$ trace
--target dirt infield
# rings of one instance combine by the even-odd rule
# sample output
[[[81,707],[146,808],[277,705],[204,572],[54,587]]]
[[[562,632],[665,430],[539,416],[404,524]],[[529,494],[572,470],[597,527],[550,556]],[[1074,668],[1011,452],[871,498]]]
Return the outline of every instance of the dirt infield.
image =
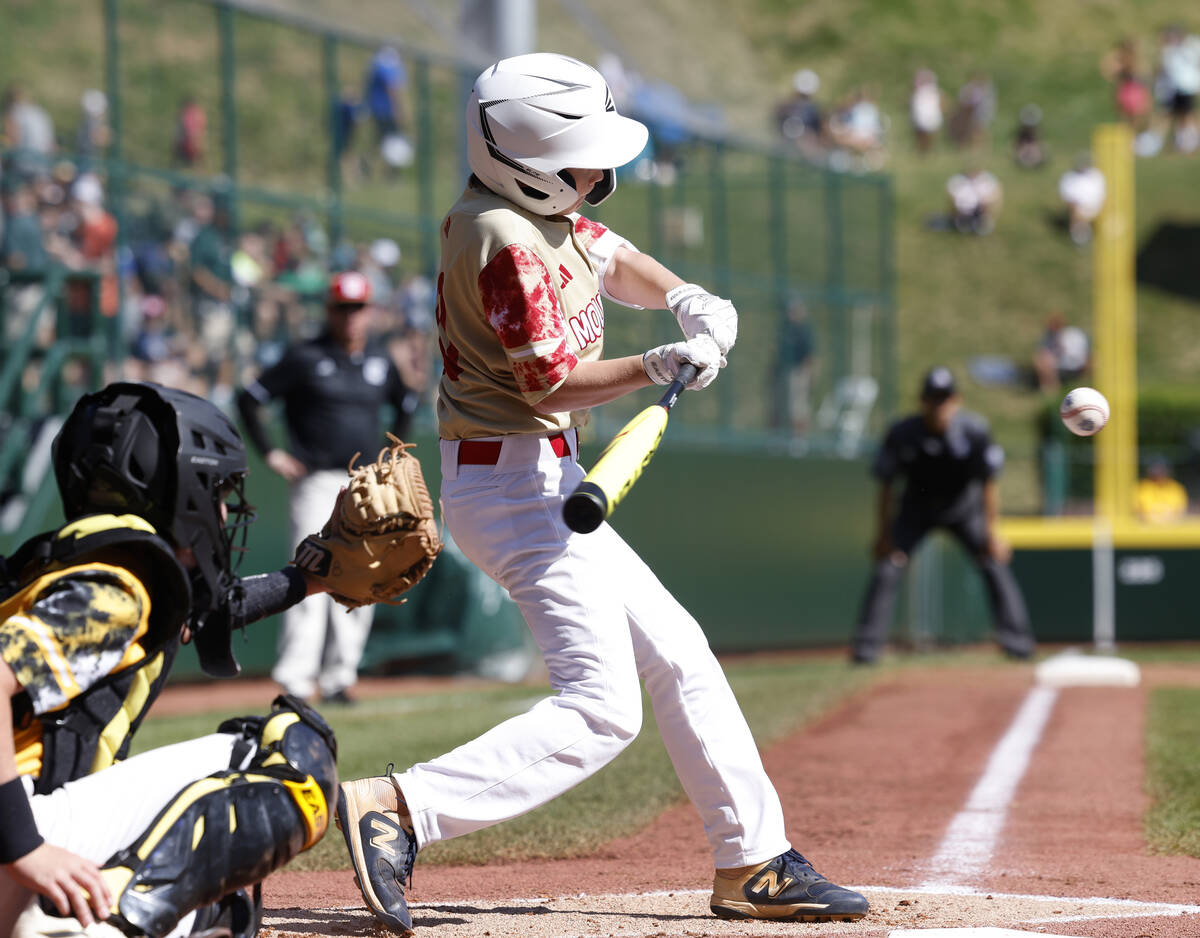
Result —
[[[1158,684],[1200,684],[1200,676],[1186,669],[1147,666],[1139,688],[1071,688],[1059,692],[984,867],[966,882],[942,882],[929,865],[1033,684],[1032,666],[1014,665],[1006,668],[901,670],[763,754],[783,801],[794,844],[831,878],[866,892],[873,910],[861,923],[812,925],[720,922],[706,911],[711,864],[696,812],[687,804],[666,812],[652,827],[582,860],[499,864],[482,867],[417,867],[412,896],[418,934],[432,938],[597,935],[603,936],[846,935],[882,938],[893,930],[985,926],[1019,929],[1041,934],[1143,938],[1200,937],[1200,860],[1149,855],[1144,840],[1143,728],[1149,688]],[[315,874],[283,871],[265,882],[267,937],[385,935],[364,912],[350,872]]]

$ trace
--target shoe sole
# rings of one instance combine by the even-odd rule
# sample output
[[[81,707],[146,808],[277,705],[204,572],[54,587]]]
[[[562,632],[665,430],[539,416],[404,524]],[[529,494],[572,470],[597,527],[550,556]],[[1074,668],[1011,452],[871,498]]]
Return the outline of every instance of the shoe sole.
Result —
[[[370,878],[364,875],[367,868],[367,862],[361,848],[361,842],[356,843],[351,832],[359,829],[362,815],[350,814],[343,786],[339,785],[335,823],[342,833],[355,871],[355,880],[367,906],[374,915],[393,932],[405,937],[414,935],[414,929],[386,910],[370,888]]]
[[[866,912],[841,913],[828,911],[827,907],[796,905],[764,906],[734,901],[724,905],[710,904],[710,909],[716,917],[727,920],[745,920],[749,919],[764,920],[810,922],[856,921],[865,917]]]

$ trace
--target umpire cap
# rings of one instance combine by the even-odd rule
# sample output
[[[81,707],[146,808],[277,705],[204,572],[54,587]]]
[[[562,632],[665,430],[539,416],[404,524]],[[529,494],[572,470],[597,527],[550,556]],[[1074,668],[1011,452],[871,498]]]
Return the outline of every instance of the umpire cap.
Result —
[[[956,394],[956,383],[953,373],[944,366],[935,366],[928,371],[923,380],[920,396],[922,400],[937,401],[948,399]]]
[[[330,306],[356,306],[365,305],[371,301],[371,287],[370,282],[362,273],[355,271],[346,271],[334,274],[330,281],[326,303]]]

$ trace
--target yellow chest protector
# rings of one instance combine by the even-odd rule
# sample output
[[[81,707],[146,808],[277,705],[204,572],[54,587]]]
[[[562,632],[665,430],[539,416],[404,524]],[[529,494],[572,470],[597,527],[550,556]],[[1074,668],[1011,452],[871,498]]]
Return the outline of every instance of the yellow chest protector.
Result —
[[[107,672],[80,688],[66,667],[54,670],[66,701],[61,705],[37,714],[27,692],[13,697],[13,726],[19,773],[35,776],[35,792],[46,793],[75,778],[103,769],[126,756],[133,733],[165,683],[179,643],[179,633],[190,607],[190,584],[172,549],[143,518],[131,515],[90,515],[28,540],[7,561],[8,578],[0,591],[0,623],[19,621],[42,595],[68,577],[106,576],[119,582],[136,601],[138,619],[133,638]],[[109,613],[102,607],[87,609],[72,622],[100,647]],[[51,667],[55,669],[56,636],[30,628],[33,638],[23,644],[22,654],[45,654]]]

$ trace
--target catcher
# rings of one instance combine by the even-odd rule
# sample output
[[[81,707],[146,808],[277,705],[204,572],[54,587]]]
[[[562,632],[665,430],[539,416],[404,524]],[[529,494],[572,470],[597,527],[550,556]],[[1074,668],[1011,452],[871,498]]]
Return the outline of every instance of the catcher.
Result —
[[[150,384],[118,383],[80,399],[54,442],[53,463],[67,525],[29,540],[0,566],[0,686],[0,825],[0,934],[25,937],[75,933],[101,919],[111,935],[255,935],[259,919],[258,882],[324,836],[337,779],[335,737],[321,716],[295,697],[279,696],[268,714],[226,721],[212,734],[126,758],[133,734],[165,683],[180,644],[193,640],[205,673],[222,678],[240,670],[232,650],[232,629],[278,612],[308,594],[336,587],[346,602],[369,602],[418,578],[411,562],[394,578],[384,568],[404,552],[387,549],[420,523],[372,514],[379,504],[414,517],[432,510],[387,492],[386,486],[421,478],[403,444],[387,450],[388,465],[375,473],[361,466],[338,507],[349,512],[354,548],[343,547],[341,514],[307,544],[328,551],[346,580],[329,580],[293,565],[261,576],[238,578],[232,561],[254,515],[243,497],[246,455],[238,431],[216,407],[190,394]],[[383,540],[372,540],[373,525],[391,529]],[[373,572],[358,578],[356,556]]]

